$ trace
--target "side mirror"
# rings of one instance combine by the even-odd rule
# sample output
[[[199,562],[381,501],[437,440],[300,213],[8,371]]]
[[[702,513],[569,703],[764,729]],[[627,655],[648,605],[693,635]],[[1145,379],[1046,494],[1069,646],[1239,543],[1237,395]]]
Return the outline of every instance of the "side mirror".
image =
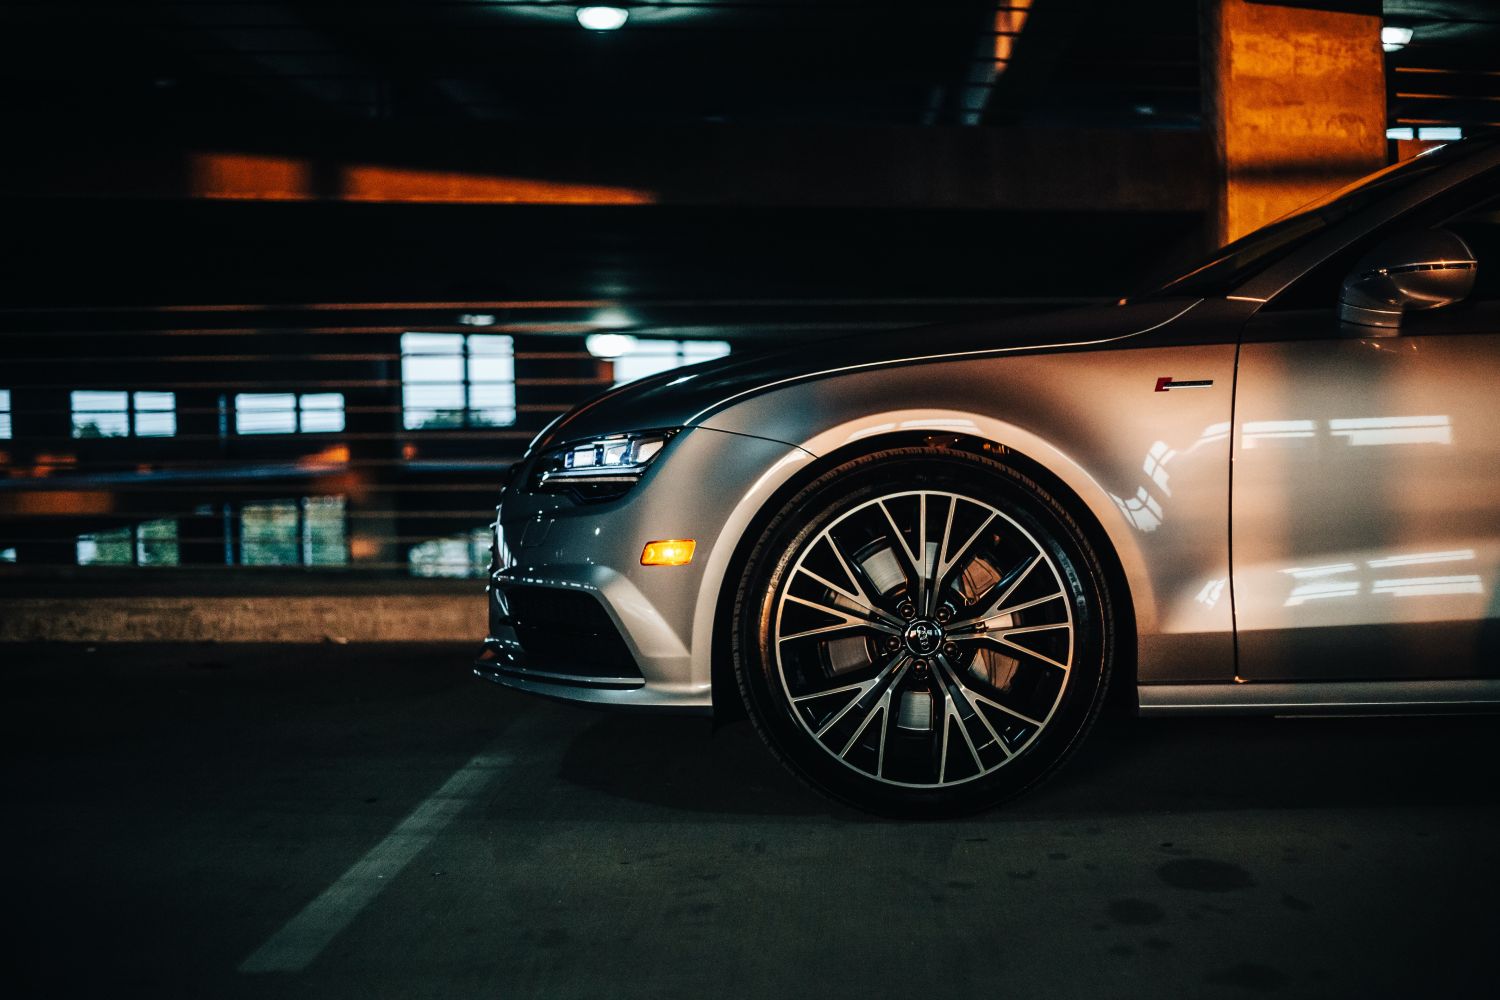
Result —
[[[1400,235],[1379,244],[1358,263],[1342,284],[1339,312],[1342,323],[1379,330],[1392,331],[1399,328],[1404,312],[1439,308],[1464,300],[1474,288],[1478,263],[1468,245],[1457,235],[1442,228]]]

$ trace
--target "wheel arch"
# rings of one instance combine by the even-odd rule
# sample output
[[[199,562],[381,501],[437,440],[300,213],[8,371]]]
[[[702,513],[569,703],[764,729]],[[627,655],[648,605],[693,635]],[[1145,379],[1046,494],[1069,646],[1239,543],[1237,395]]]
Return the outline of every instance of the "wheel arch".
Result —
[[[859,421],[857,425],[833,428],[801,446],[815,458],[799,467],[762,502],[739,536],[718,585],[713,606],[710,675],[715,726],[747,715],[733,672],[731,638],[734,597],[755,543],[770,520],[793,495],[829,470],[850,460],[892,448],[917,446],[979,455],[1007,463],[1043,485],[1071,511],[1100,562],[1114,607],[1115,645],[1110,700],[1137,707],[1137,637],[1140,627],[1149,627],[1154,611],[1143,559],[1132,538],[1106,529],[1106,515],[1116,509],[1110,496],[1085,470],[1037,438],[1018,429],[991,434],[952,430],[952,419],[919,421],[893,414]],[[896,428],[871,434],[860,432],[871,426]],[[1023,450],[1012,441],[1025,441],[1029,447]],[[1050,463],[1037,458],[1037,451],[1048,457]]]

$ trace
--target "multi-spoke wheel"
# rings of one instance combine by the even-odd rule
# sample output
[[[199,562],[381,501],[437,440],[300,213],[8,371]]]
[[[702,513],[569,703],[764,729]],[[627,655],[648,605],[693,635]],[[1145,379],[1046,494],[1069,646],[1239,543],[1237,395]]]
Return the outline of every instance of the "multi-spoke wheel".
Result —
[[[819,477],[775,515],[751,557],[739,596],[736,618],[736,665],[742,691],[761,734],[794,771],[826,791],[875,811],[911,814],[982,808],[1026,788],[1056,766],[1077,743],[1097,712],[1107,676],[1110,645],[1109,603],[1095,557],[1071,515],[1036,483],[994,460],[961,452],[901,448],[859,459]]]

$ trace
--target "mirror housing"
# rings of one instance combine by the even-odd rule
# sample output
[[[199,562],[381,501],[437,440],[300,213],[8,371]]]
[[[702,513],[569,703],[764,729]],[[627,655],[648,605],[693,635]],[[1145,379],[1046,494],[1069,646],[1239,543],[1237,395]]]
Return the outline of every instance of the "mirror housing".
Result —
[[[1446,229],[1435,229],[1398,235],[1381,243],[1357,263],[1342,285],[1339,312],[1341,322],[1366,329],[1366,335],[1380,335],[1380,331],[1393,332],[1400,326],[1404,312],[1435,309],[1464,300],[1473,290],[1477,273],[1477,259],[1462,238]]]

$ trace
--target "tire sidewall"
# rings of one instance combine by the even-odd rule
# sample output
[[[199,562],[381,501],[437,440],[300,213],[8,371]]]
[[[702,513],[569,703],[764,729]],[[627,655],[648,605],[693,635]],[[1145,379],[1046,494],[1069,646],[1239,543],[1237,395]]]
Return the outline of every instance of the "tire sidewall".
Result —
[[[1111,646],[1110,609],[1098,562],[1082,531],[1064,507],[1039,485],[1010,466],[970,453],[898,448],[853,460],[823,474],[792,497],[771,520],[752,551],[735,605],[735,670],[751,716],[767,742],[789,768],[819,789],[856,806],[892,816],[933,816],[978,811],[1020,793],[1048,775],[1072,752],[1099,710],[1108,675]],[[842,764],[805,730],[784,693],[771,637],[777,601],[803,548],[831,523],[875,497],[917,490],[941,490],[966,496],[995,507],[1031,533],[1057,567],[1072,606],[1074,621],[1074,657],[1062,698],[1042,732],[1014,758],[987,775],[946,787],[918,788],[879,781]]]

